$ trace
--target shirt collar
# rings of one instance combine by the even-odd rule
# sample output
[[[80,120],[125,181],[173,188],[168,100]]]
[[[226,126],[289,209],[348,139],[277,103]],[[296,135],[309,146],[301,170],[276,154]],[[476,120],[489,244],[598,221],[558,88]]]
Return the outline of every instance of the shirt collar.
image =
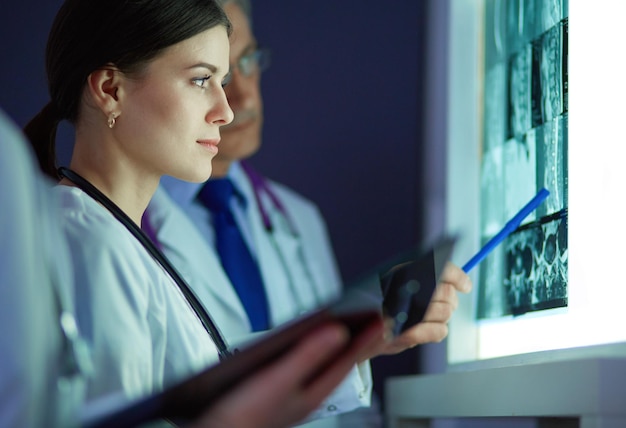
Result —
[[[194,183],[185,181],[169,176],[162,176],[160,183],[161,185],[178,205],[185,206],[193,204],[204,183]],[[245,206],[246,199],[239,187],[239,179],[244,172],[238,162],[233,162],[228,170],[227,177],[231,179],[234,187],[237,200]]]

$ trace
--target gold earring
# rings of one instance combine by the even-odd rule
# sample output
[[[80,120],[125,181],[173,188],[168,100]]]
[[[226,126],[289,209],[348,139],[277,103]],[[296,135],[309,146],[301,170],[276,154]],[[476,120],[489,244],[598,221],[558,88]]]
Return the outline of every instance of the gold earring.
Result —
[[[111,129],[115,126],[116,122],[116,117],[115,113],[110,113],[107,123],[109,128]]]

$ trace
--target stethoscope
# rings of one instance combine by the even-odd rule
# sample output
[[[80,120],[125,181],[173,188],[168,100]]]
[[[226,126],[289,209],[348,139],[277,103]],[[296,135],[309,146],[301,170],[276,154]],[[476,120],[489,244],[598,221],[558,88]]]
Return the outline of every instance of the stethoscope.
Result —
[[[267,197],[272,204],[274,209],[285,219],[289,233],[293,239],[300,240],[300,235],[291,217],[275,191],[270,187],[266,179],[252,168],[247,162],[241,160],[240,164],[251,184],[254,197],[263,225],[273,248],[285,273],[291,292],[297,307],[298,315],[307,312],[311,305],[307,305],[302,300],[296,286],[296,282],[286,257],[277,240],[275,234],[276,230],[269,214],[268,206],[267,208],[263,201],[263,194]],[[312,306],[314,307],[323,303],[323,299],[316,287],[316,283],[313,275],[305,258],[301,252],[298,256],[305,275],[307,279],[311,284],[312,292],[315,300]],[[156,232],[153,228],[149,220],[148,211],[144,215],[142,223],[142,231],[154,245],[160,246]]]
[[[165,256],[157,247],[144,231],[135,223],[111,200],[88,181],[73,171],[62,166],[58,171],[60,176],[68,179],[95,200],[101,204],[112,213],[117,220],[121,222],[152,256],[166,271],[174,281],[203,325],[215,345],[217,349],[220,361],[232,355],[225,340],[218,328],[191,288],[184,280]]]
[[[300,235],[290,215],[274,190],[270,186],[265,178],[257,172],[245,161],[241,161],[240,166],[250,181],[255,201],[263,223],[264,228],[279,259],[287,278],[291,292],[298,307],[298,312],[302,313],[306,312],[310,305],[306,305],[301,299],[297,289],[293,275],[283,251],[277,241],[275,234],[275,229],[268,211],[263,200],[263,194],[267,197],[277,212],[284,218],[291,237],[300,241]],[[317,290],[313,275],[303,254],[299,252],[298,257],[307,279],[311,284],[312,291],[315,299],[314,307],[322,303],[322,298]]]
[[[268,184],[266,179],[252,168],[247,162],[241,160],[240,165],[252,184],[253,193],[265,228],[267,232],[273,232],[274,228],[267,210],[262,201],[261,196],[264,192],[271,201],[277,211],[284,217],[292,236],[299,238],[299,234],[287,211],[276,194]]]

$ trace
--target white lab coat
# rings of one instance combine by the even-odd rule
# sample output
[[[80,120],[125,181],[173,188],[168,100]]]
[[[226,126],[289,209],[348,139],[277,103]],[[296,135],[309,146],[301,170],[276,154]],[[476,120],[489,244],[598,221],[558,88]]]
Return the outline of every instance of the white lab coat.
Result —
[[[298,316],[302,311],[312,309],[338,296],[341,290],[341,282],[325,224],[317,208],[314,204],[282,185],[272,182],[270,184],[291,218],[300,236],[294,236],[280,211],[264,197],[265,206],[274,227],[273,233],[266,231],[255,202],[251,183],[236,163],[229,175],[248,202],[246,222],[266,288],[272,325],[277,326]],[[219,258],[213,246],[199,231],[211,225],[210,213],[200,204],[181,208],[162,187],[158,189],[148,208],[148,219],[164,252],[197,294],[228,341],[235,344],[251,337],[251,328],[243,307],[220,263]],[[370,405],[372,382],[369,361],[355,367],[346,379],[309,419],[321,419],[310,426],[340,426],[333,416]],[[195,221],[190,220],[189,210],[193,211]]]
[[[0,214],[0,340],[0,426],[35,428],[44,426],[55,427],[69,427],[77,425],[77,414],[82,403],[84,391],[83,374],[80,367],[69,362],[73,349],[64,339],[60,323],[61,315],[67,324],[71,321],[73,312],[72,299],[71,263],[58,223],[58,204],[49,191],[52,183],[44,180],[22,135],[0,110],[0,199],[3,205]]]
[[[80,189],[58,185],[55,189],[62,199],[64,226],[74,264],[76,309],[79,326],[91,350],[94,367],[93,376],[88,380],[87,397],[93,399],[120,391],[126,398],[134,398],[159,391],[166,385],[180,380],[217,361],[217,351],[199,320],[173,281],[128,230],[104,208]]]

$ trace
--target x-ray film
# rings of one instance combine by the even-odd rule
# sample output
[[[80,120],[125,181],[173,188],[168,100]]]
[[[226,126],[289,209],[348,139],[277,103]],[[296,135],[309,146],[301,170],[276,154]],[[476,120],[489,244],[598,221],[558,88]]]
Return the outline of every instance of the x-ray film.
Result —
[[[567,277],[568,265],[567,213],[564,211],[523,226],[505,240],[500,248],[489,256],[481,266],[480,282],[484,285],[479,292],[478,319],[486,319],[514,315],[519,315],[530,312],[567,306],[568,299]]]
[[[550,191],[550,196],[523,225],[481,263],[479,273],[477,318],[487,319],[567,306],[567,222],[568,192],[568,13],[566,0],[496,0],[487,4],[485,55],[484,137],[481,165],[480,233],[483,244],[493,237],[514,211],[538,189],[545,187]]]

